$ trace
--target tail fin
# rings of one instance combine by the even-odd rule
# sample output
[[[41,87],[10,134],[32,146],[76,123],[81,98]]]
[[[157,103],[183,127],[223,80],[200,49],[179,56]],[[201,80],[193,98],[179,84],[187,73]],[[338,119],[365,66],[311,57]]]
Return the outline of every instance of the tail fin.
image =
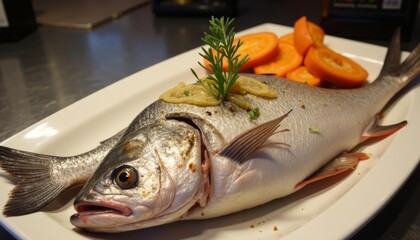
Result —
[[[3,214],[7,216],[15,216],[22,215],[34,212],[42,208],[58,196],[62,192],[71,187],[71,183],[62,180],[54,179],[52,175],[52,163],[59,158],[46,155],[32,153],[13,149],[2,146],[0,146],[0,167],[12,176],[18,178],[18,182],[14,189],[10,193],[9,199],[3,210]]]
[[[403,81],[410,80],[414,78],[420,74],[420,42],[416,47],[404,61],[400,66],[398,66],[393,74],[398,76],[402,78]]]
[[[9,199],[4,208],[3,214],[7,216],[15,216],[27,214],[35,212],[41,209],[56,198],[59,194],[75,186],[84,184],[93,174],[99,164],[110,150],[119,140],[125,131],[124,129],[110,138],[101,142],[99,146],[89,151],[79,155],[64,157],[46,155],[23,151],[10,148],[4,146],[0,146],[0,167],[13,177],[17,178],[18,182],[14,189],[10,193]]]
[[[398,78],[399,82],[403,83],[403,86],[420,74],[420,42],[416,47],[404,61],[400,65],[400,58],[401,54],[400,49],[400,29],[398,28],[395,32],[390,42],[382,70],[378,77],[379,78],[388,75]]]

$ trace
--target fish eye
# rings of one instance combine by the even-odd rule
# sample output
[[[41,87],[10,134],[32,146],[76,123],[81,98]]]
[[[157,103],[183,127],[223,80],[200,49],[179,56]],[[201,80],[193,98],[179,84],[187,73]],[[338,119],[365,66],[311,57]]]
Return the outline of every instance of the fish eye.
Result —
[[[120,188],[125,190],[126,189],[130,189],[136,187],[138,184],[138,173],[132,166],[124,165],[123,165],[114,170],[111,176],[115,184]]]

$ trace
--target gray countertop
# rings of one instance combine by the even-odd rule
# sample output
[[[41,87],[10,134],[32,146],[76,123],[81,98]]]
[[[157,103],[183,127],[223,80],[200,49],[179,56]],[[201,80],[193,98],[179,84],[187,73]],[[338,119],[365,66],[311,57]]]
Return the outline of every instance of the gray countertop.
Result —
[[[35,32],[16,43],[0,43],[0,141],[4,140],[27,127],[84,97],[136,72],[193,48],[203,45],[200,38],[208,28],[208,18],[168,17],[155,17],[149,3],[110,22],[106,23],[91,31],[46,27],[39,27]],[[412,176],[387,206],[353,237],[353,239],[420,239],[420,167],[417,167]],[[257,1],[239,1],[237,18],[235,24],[237,31],[268,22],[291,26],[300,16],[305,15],[312,21],[319,23],[322,5],[322,1],[279,1],[269,0]],[[403,50],[411,51],[420,40],[420,22],[418,14],[411,41],[403,43]],[[0,239],[14,239],[2,228],[0,228]],[[387,45],[384,41],[369,41],[376,44]]]

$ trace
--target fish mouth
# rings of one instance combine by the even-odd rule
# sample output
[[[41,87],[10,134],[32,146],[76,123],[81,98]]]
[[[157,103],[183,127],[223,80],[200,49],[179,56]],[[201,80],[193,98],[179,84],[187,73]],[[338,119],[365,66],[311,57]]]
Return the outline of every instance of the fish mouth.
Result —
[[[119,225],[125,219],[132,215],[132,210],[121,203],[105,201],[79,201],[73,205],[77,212],[71,216],[70,221],[74,226],[85,229],[93,231],[106,227],[110,227]]]
[[[74,207],[77,212],[77,213],[72,216],[79,217],[86,216],[110,214],[124,216],[128,216],[132,215],[132,210],[126,206],[120,203],[99,201],[98,202],[94,201],[89,201],[85,202],[75,203]]]

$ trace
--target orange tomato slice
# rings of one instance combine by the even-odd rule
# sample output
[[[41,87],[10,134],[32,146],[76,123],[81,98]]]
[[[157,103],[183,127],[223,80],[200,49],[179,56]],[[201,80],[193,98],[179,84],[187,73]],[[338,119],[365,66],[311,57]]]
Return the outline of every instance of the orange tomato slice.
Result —
[[[317,86],[317,87],[321,86],[322,81],[321,80],[320,78],[316,77],[309,72],[305,66],[301,66],[296,69],[292,71],[287,73],[286,76],[287,79],[303,83],[307,84],[311,86]]]
[[[323,46],[323,39],[325,34],[321,27],[312,22],[307,21],[307,17],[303,16],[296,21],[294,25],[294,32],[293,30],[294,38],[294,43],[296,48],[300,54],[304,56],[306,54],[310,47],[316,46],[319,47]]]
[[[254,72],[257,74],[274,74],[280,77],[284,77],[287,72],[292,70],[300,66],[303,62],[303,58],[297,51],[294,46],[283,42],[278,42],[278,53],[276,57],[270,62],[265,64],[254,67]]]
[[[241,67],[240,71],[242,71],[253,67],[259,65],[266,63],[270,61],[277,55],[278,51],[278,39],[277,35],[271,32],[258,32],[260,33],[249,34],[235,39],[233,44],[236,45],[240,39],[243,43],[236,53],[241,55],[239,58],[241,58],[248,54],[249,60]],[[204,62],[207,69],[211,70],[211,68],[208,61],[206,59]],[[225,72],[228,70],[228,66],[227,62],[224,62],[223,68]]]
[[[294,39],[293,32],[285,35],[283,35],[283,36],[279,38],[279,42],[287,43],[293,45],[294,45]]]
[[[307,68],[309,72],[315,76],[333,84],[341,87],[352,88],[361,86],[365,81],[368,76],[368,74],[366,70],[358,64],[350,59],[325,47],[321,48],[316,48],[312,47],[309,50],[304,60],[304,64]]]
[[[307,22],[308,26],[309,33],[313,40],[316,47],[324,47],[323,41],[324,41],[325,32],[324,31],[321,27],[314,23],[310,21]]]
[[[304,16],[295,21],[294,28],[293,34],[294,32],[294,43],[296,48],[301,55],[305,55],[306,53],[313,44],[313,42],[312,38],[309,33],[309,31],[307,25],[307,18]]]

